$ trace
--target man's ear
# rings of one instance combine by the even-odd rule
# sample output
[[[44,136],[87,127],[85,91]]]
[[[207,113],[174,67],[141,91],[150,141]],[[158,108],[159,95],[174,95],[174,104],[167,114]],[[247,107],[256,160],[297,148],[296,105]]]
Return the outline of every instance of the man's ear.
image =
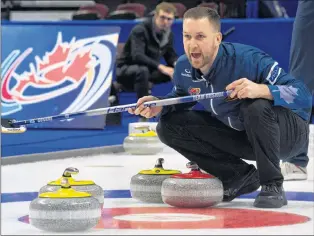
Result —
[[[220,32],[219,31],[216,35],[216,43],[218,47],[219,45],[222,41],[222,33]]]

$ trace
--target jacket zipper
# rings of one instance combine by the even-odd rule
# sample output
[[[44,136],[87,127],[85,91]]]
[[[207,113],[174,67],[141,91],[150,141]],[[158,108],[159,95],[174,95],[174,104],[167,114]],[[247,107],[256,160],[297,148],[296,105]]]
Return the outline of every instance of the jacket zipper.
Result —
[[[201,76],[202,80],[204,80],[206,85],[206,88],[208,88],[209,83],[211,87],[211,93],[215,92],[214,91],[212,84],[210,84],[204,76]],[[211,108],[215,115],[219,115],[218,114],[215,110],[213,104],[213,99],[210,99],[210,102]]]
[[[210,99],[210,102],[211,108],[215,115],[219,115],[218,114],[215,110],[213,104],[213,99]],[[234,127],[233,126],[231,122],[231,118],[229,116],[228,118],[228,122],[230,127],[234,129],[239,131],[240,130]],[[204,81],[205,79],[206,86],[208,89],[209,82],[202,76],[201,76]],[[211,84],[210,83],[211,89],[211,93],[214,93],[213,85]]]
[[[211,108],[215,115],[218,115],[214,108],[213,103],[213,99],[211,99],[210,102]],[[211,88],[211,92],[214,93],[213,85],[211,84],[210,83]]]
[[[230,127],[236,130],[240,131],[241,130],[237,129],[234,127],[233,126],[231,122],[231,118],[229,116],[228,118],[228,122]]]
[[[203,81],[204,79],[206,86],[207,89],[209,84],[209,83],[206,78],[202,75],[201,77]]]

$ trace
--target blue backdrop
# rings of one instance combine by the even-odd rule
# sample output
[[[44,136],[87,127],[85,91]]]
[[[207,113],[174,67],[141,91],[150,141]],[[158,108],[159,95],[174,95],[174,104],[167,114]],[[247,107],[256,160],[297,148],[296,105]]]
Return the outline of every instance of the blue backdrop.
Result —
[[[284,69],[288,69],[290,47],[292,30],[294,18],[288,19],[222,19],[222,31],[225,31],[232,27],[235,27],[235,31],[228,37],[226,41],[238,42],[258,47],[268,53],[281,64]],[[118,21],[106,21],[106,25],[111,26],[117,26],[121,27],[121,30],[119,38],[119,42],[124,42],[126,41],[131,30],[138,21]],[[175,47],[178,54],[181,55],[184,53],[182,39],[182,20],[177,20],[173,25],[172,29],[175,35]]]

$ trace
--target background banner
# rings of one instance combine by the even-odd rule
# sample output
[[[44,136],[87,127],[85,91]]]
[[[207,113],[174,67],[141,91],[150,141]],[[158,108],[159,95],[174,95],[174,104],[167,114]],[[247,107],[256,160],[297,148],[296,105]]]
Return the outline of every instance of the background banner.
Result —
[[[1,106],[3,118],[25,119],[69,113],[104,107],[108,106],[108,99],[115,64],[116,52],[120,31],[120,27],[114,26],[107,26],[87,23],[83,24],[49,23],[42,22],[38,23],[23,23],[17,24],[2,24],[1,76]],[[27,126],[32,128],[101,129],[105,127],[105,116],[96,116],[94,117],[79,117],[75,119],[37,124]]]

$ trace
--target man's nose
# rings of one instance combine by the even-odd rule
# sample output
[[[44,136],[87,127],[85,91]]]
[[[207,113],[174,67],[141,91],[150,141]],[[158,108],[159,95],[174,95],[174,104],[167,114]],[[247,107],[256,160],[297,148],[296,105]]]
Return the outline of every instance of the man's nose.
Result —
[[[198,48],[198,44],[196,40],[192,38],[189,43],[189,45],[191,49],[195,49]]]

